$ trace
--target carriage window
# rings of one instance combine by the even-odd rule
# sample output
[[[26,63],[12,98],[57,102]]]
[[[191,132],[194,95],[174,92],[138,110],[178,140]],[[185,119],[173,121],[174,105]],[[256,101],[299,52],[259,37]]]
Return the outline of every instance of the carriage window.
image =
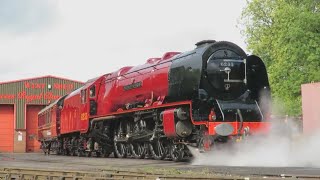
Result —
[[[92,86],[90,89],[90,97],[95,97],[95,86]]]

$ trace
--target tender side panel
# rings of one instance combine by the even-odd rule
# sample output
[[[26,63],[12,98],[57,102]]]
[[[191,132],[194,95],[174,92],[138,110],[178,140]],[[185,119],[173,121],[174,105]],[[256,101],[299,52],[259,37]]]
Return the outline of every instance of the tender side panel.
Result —
[[[79,93],[69,97],[67,97],[64,102],[64,106],[61,113],[61,134],[64,134],[72,132],[79,131],[80,129],[79,130],[80,123],[79,125],[80,115],[80,95]]]

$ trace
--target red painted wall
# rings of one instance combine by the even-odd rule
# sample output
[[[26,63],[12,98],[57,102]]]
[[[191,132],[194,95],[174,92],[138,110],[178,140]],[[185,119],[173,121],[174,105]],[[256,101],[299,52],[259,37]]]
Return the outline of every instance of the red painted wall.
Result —
[[[303,84],[301,88],[302,96],[302,103],[303,123],[303,132],[306,134],[315,133],[316,131],[320,131],[320,83],[313,83],[309,84]]]

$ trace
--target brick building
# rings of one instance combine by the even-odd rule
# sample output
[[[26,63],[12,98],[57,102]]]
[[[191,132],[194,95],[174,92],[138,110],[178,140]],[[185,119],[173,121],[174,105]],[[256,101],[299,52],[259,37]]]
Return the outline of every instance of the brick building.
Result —
[[[82,86],[82,82],[51,76],[40,77],[6,82],[0,82],[0,152],[34,152],[39,151],[39,146],[40,144],[37,140],[37,114],[42,108],[64,95]]]

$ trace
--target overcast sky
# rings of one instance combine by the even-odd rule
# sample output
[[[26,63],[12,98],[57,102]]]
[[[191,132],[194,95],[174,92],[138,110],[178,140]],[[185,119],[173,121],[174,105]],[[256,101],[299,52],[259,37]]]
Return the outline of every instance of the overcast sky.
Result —
[[[245,42],[237,25],[242,10],[246,4],[246,0],[133,0],[85,0],[0,0],[0,82],[37,76],[52,75],[83,81],[118,69],[123,66],[143,64],[149,57],[161,57],[166,51],[177,51],[181,52],[193,49],[196,42],[206,39],[225,40],[233,42],[245,49]]]

